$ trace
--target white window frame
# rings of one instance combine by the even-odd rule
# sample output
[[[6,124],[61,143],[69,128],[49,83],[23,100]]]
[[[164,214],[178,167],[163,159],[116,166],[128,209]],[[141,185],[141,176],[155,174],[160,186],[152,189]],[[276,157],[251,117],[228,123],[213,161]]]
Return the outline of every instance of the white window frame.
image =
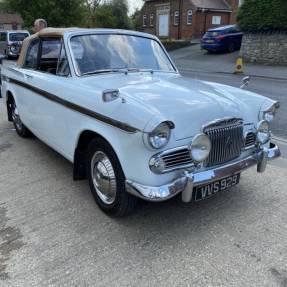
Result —
[[[193,17],[193,11],[192,10],[188,10],[187,13],[187,25],[192,25]],[[190,18],[191,16],[191,20],[190,22]]]
[[[142,25],[144,27],[148,26],[147,25],[147,15],[143,15],[143,16],[142,22],[143,20]]]
[[[221,23],[222,17],[220,16],[212,16],[212,25],[221,25]]]
[[[150,27],[154,27],[154,14],[152,14],[154,13],[150,14],[150,22],[149,25],[150,23]]]
[[[174,26],[178,26],[179,24],[179,18],[180,16],[179,11],[175,11],[174,14]]]

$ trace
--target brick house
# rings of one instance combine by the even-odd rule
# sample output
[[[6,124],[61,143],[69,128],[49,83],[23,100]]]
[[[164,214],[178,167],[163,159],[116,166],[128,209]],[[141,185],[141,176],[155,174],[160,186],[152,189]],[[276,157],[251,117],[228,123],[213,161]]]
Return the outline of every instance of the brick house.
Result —
[[[22,29],[23,21],[23,20],[21,16],[17,14],[5,13],[0,13],[0,30],[18,30]]]
[[[161,38],[184,39],[188,39],[200,37],[210,28],[236,23],[236,14],[238,7],[242,4],[243,0],[144,0],[144,5],[141,11],[141,21],[142,31],[156,35]]]

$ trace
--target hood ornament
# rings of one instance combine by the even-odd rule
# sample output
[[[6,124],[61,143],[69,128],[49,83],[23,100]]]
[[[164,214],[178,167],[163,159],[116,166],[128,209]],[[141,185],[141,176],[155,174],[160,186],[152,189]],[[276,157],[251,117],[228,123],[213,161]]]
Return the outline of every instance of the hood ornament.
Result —
[[[251,80],[250,76],[247,76],[243,78],[241,84],[240,88],[242,89],[246,88],[249,84],[250,82],[250,78]]]

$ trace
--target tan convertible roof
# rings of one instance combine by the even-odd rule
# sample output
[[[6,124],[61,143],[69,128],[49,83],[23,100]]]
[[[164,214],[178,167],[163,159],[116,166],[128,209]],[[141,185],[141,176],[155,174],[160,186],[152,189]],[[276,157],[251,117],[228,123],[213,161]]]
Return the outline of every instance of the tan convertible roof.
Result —
[[[29,37],[26,38],[23,42],[21,52],[18,60],[17,63],[18,66],[22,67],[24,63],[26,53],[30,42],[34,39],[38,37],[59,37],[64,35],[64,33],[73,31],[80,30],[79,28],[46,28],[37,33],[34,34]]]

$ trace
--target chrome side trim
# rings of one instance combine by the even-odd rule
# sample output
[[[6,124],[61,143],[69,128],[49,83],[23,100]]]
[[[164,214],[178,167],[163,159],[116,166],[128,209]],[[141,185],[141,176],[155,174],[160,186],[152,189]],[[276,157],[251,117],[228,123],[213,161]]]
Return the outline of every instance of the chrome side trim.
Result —
[[[126,187],[128,192],[133,195],[149,201],[165,201],[173,197],[182,192],[182,198],[184,202],[188,202],[191,200],[194,187],[210,183],[243,171],[253,166],[257,165],[257,171],[262,172],[265,170],[267,162],[280,156],[280,150],[275,144],[271,143],[269,148],[265,148],[243,159],[237,160],[224,165],[200,172],[192,173],[185,171],[181,177],[170,183],[165,185],[154,187],[140,184],[131,180],[126,180]]]

